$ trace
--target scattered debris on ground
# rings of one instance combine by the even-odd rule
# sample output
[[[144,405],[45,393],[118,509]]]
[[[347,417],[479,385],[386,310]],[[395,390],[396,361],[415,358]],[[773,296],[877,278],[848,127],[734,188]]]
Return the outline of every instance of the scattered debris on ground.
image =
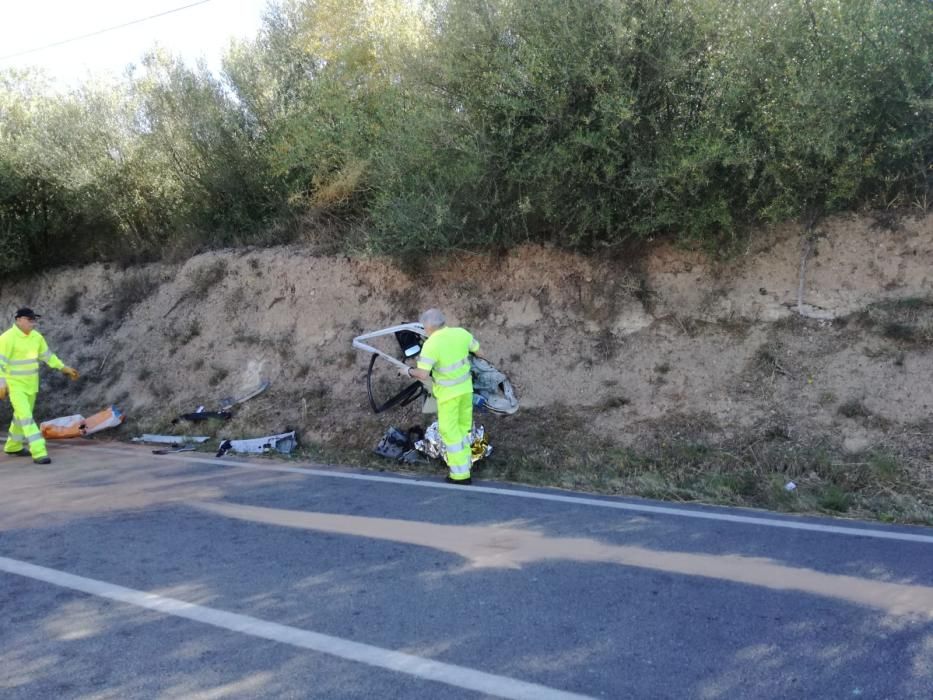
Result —
[[[157,434],[144,434],[140,436],[132,438],[133,442],[156,444],[165,444],[178,447],[182,446],[186,443],[202,444],[207,442],[211,438],[207,436],[162,435]]]
[[[453,260],[435,259],[413,276],[387,260],[315,256],[300,247],[208,252],[178,264],[160,263],[123,269],[99,264],[57,271],[42,278],[4,279],[0,299],[7,309],[38,291],[37,307],[63,308],[79,289],[81,308],[42,319],[56,353],[93,372],[96,381],[71,385],[51,375],[37,405],[37,415],[69,417],[78,407],[116,404],[130,416],[124,426],[101,435],[197,432],[214,438],[271,434],[294,427],[308,456],[383,468],[390,462],[371,453],[388,426],[428,425],[419,400],[390,415],[372,413],[364,385],[370,357],[351,349],[351,342],[367,330],[417,315],[427,303],[442,306],[453,324],[470,328],[493,364],[506,372],[522,408],[508,419],[491,411],[480,418],[496,452],[482,462],[486,476],[611,493],[933,523],[933,276],[933,216],[900,214],[897,230],[878,229],[870,216],[842,216],[822,221],[810,248],[798,223],[754,232],[740,255],[723,261],[682,246],[650,245],[636,256],[584,256],[535,245],[475,258],[480,275],[464,280]],[[190,272],[223,260],[226,275],[185,310],[185,323],[162,315],[189,287]],[[122,283],[144,275],[153,282],[121,315],[97,315],[118,297]],[[379,360],[371,383],[378,402],[405,387],[398,368]],[[230,420],[171,425],[171,420],[199,406],[234,413]],[[833,318],[807,318],[813,309],[830,311]],[[205,399],[205,391],[214,386],[224,401]],[[402,468],[436,472],[430,462]],[[10,421],[9,406],[3,405],[0,420]],[[405,350],[391,337],[392,355]],[[253,399],[235,404],[270,381]]]
[[[109,407],[87,418],[79,414],[57,418],[40,423],[40,430],[44,438],[48,440],[87,437],[107,429],[119,427],[125,420],[125,415],[114,405]]]
[[[220,457],[229,452],[248,454],[263,454],[276,453],[286,455],[291,453],[298,445],[295,431],[251,439],[232,440],[228,439],[222,441],[215,456]]]

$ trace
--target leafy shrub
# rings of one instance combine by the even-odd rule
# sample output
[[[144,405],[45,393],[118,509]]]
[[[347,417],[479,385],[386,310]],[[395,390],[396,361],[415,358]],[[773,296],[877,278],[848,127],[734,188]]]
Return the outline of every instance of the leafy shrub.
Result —
[[[89,260],[145,261],[165,254],[183,257],[211,247],[293,241],[296,221],[324,221],[335,249],[396,254],[544,242],[596,251],[662,235],[728,253],[754,223],[818,216],[859,206],[928,209],[933,158],[933,110],[929,66],[933,60],[933,3],[910,0],[707,0],[703,2],[628,0],[443,0],[281,0],[271,5],[257,38],[231,47],[220,78],[155,49],[121,83],[89,83],[68,94],[54,91],[40,76],[23,71],[0,71],[0,275]]]

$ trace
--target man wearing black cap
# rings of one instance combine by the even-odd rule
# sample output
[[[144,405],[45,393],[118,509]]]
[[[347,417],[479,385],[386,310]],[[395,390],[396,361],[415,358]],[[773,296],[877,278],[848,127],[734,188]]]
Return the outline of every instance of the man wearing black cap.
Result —
[[[44,361],[50,368],[59,370],[74,381],[80,376],[75,369],[68,367],[50,351],[44,337],[34,328],[39,317],[32,309],[24,307],[16,311],[14,325],[0,336],[0,400],[5,400],[8,394],[13,410],[13,419],[4,449],[4,453],[19,456],[31,456],[36,464],[48,464],[52,461],[48,456],[45,441],[32,415],[39,387],[39,360]]]

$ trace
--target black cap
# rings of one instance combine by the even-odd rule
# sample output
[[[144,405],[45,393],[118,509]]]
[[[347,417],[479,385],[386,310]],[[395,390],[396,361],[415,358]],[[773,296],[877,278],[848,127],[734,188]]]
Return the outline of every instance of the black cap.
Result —
[[[41,315],[36,314],[31,308],[26,307],[22,307],[15,312],[15,318],[25,317],[34,320],[41,318]]]

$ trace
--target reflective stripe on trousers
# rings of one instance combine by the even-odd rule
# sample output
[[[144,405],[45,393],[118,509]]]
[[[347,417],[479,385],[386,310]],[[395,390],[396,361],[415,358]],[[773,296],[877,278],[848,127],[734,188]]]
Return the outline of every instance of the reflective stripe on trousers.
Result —
[[[446,453],[445,457],[451,478],[457,480],[462,480],[470,477],[471,463],[471,452],[469,440],[469,435],[472,428],[472,393],[466,393],[438,403],[438,428],[441,439],[445,445]]]
[[[33,416],[36,394],[24,392],[13,386],[10,390],[10,399],[13,409],[13,420],[10,425],[7,442],[4,447],[5,452],[16,452],[24,448],[24,442],[29,448],[31,455],[35,459],[47,456],[47,450],[45,441],[38,426],[35,422]]]

